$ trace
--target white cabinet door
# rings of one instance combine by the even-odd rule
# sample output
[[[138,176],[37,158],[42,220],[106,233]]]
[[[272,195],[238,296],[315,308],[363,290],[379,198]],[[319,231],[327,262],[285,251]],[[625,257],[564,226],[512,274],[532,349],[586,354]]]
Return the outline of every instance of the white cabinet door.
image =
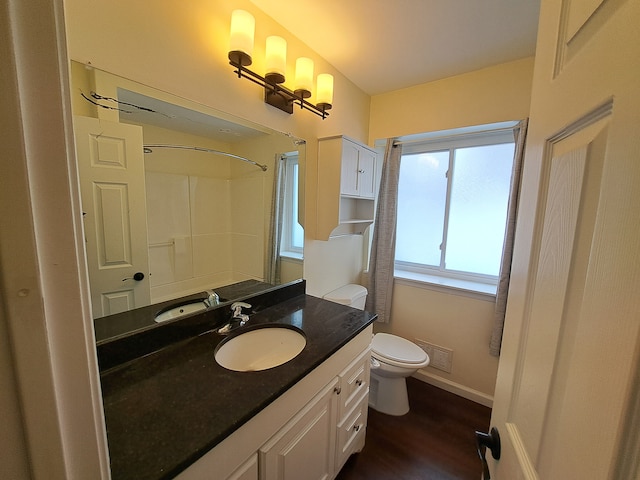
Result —
[[[376,153],[367,149],[362,148],[359,150],[358,165],[358,195],[362,197],[374,199],[375,195],[375,175]]]
[[[331,382],[277,434],[266,444],[260,450],[260,480],[325,480],[333,478],[335,454],[337,395],[335,390],[338,384],[338,378]]]
[[[360,149],[357,145],[347,140],[343,140],[342,145],[341,183],[341,194],[357,196],[359,188],[359,173],[358,175],[359,153]]]
[[[355,196],[369,198],[374,198],[375,194],[374,188],[375,180],[375,172],[376,156],[375,152],[370,150],[347,139],[342,139],[341,190],[341,195]]]

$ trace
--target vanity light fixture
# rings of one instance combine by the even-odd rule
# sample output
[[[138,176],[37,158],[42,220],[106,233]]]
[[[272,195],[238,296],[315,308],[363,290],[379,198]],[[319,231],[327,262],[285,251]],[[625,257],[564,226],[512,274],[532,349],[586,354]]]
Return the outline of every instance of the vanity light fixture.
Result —
[[[286,65],[286,42],[283,38],[276,36],[267,37],[266,41],[265,76],[261,76],[248,68],[252,63],[252,58],[254,41],[255,19],[251,14],[243,10],[235,10],[232,14],[231,21],[230,44],[228,56],[231,65],[235,68],[234,72],[240,78],[245,78],[259,85],[265,89],[265,102],[290,114],[293,113],[294,104],[325,118],[329,115],[328,110],[332,108],[333,94],[333,76],[329,74],[318,74],[316,91],[317,105],[305,100],[310,97],[313,84],[313,61],[305,57],[297,58],[296,65],[294,88],[293,92],[284,86]]]

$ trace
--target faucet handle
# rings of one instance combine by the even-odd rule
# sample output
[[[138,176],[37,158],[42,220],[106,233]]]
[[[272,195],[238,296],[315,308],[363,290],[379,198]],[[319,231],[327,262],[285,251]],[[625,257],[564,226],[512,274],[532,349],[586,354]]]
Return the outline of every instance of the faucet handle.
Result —
[[[242,308],[250,308],[253,306],[249,304],[244,302],[235,302],[231,305],[231,309],[232,311],[234,316],[236,316],[242,314]]]

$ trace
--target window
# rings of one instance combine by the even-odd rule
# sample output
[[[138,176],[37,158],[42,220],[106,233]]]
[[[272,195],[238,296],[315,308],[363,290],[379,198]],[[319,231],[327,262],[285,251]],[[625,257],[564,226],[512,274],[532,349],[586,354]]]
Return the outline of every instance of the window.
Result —
[[[294,152],[285,155],[284,192],[284,198],[282,234],[280,245],[280,255],[302,259],[304,240],[304,231],[302,227],[298,222],[298,153]]]
[[[514,152],[515,147],[511,129],[465,134],[404,143],[401,161],[398,198],[395,264],[397,272],[410,272],[423,275],[423,279],[436,278],[435,283],[455,286],[457,281],[496,285],[498,277],[502,253]],[[495,292],[495,288],[480,291]],[[443,282],[442,278],[454,281]]]

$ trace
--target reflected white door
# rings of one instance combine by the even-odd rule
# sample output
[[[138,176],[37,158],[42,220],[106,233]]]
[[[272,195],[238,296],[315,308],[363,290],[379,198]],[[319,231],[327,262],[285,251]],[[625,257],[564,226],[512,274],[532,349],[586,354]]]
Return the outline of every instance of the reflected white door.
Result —
[[[491,477],[504,480],[525,479],[639,479],[640,425],[639,378],[640,330],[640,39],[640,2],[635,0],[542,0],[527,147],[511,286],[492,420],[502,436],[502,458],[490,463]]]
[[[88,267],[90,280],[93,316],[97,318],[150,304],[149,267],[147,240],[146,207],[142,127],[117,123],[86,117],[75,117],[74,122],[84,221]]]

